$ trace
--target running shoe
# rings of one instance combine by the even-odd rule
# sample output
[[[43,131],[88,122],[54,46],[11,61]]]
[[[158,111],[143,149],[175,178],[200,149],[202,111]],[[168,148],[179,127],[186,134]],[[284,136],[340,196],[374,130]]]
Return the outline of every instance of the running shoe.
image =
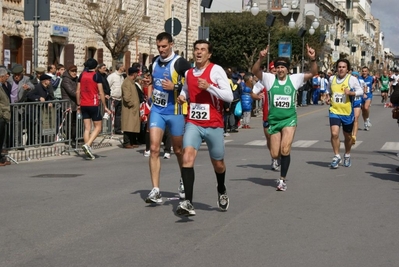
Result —
[[[336,156],[334,156],[332,161],[330,167],[334,169],[338,168],[339,163],[341,162],[341,158]]]
[[[146,203],[161,203],[162,201],[162,196],[159,191],[160,190],[158,190],[154,188],[153,188],[145,200]]]
[[[272,159],[271,169],[275,171],[279,171],[280,170],[280,166],[277,159]]]
[[[364,125],[364,130],[367,131],[369,130],[369,127],[367,122],[365,122]]]
[[[182,200],[186,199],[185,198],[185,194],[184,185],[181,179],[180,180],[179,186],[178,188],[179,198]]]
[[[278,180],[277,181],[277,191],[285,191],[287,190],[287,186],[285,182],[283,182],[285,181],[280,179]]]
[[[170,159],[171,156],[170,153],[165,152],[164,155],[164,157],[162,158],[166,159]]]
[[[95,158],[94,154],[93,154],[90,146],[86,144],[85,143],[82,147],[82,148],[84,152],[88,158],[94,160],[92,159],[96,159]]]
[[[226,137],[230,136],[230,134],[226,132],[226,133],[223,134],[225,138]]]
[[[367,119],[368,128],[369,127],[373,126],[372,125],[370,121],[370,119]]]
[[[146,157],[149,157],[150,155],[150,150],[145,150],[143,154],[145,158]]]
[[[190,202],[189,200],[185,200],[181,202],[180,202],[176,210],[176,214],[180,216],[195,216],[196,214],[196,213],[193,206]]]
[[[343,165],[346,167],[350,167],[351,165],[351,161],[350,156],[344,156],[344,160]]]
[[[218,193],[218,199],[217,204],[220,210],[223,211],[227,211],[227,210],[229,206],[229,199],[226,193],[226,192],[223,194]]]

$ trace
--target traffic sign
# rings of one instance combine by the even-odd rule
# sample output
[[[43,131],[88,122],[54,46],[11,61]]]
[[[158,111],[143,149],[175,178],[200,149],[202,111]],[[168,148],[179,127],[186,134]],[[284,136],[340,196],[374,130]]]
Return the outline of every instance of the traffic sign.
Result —
[[[175,36],[179,34],[182,28],[181,22],[176,18],[173,18],[173,35],[172,32],[172,18],[170,18],[165,22],[164,27],[165,31],[173,36]]]

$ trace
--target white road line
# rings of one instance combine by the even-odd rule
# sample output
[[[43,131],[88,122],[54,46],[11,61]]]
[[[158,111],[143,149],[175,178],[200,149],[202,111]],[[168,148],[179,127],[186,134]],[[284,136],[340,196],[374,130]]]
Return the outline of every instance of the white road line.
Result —
[[[354,149],[358,147],[363,141],[356,140],[356,141],[355,145],[352,145],[351,149]],[[345,149],[345,147],[344,142],[341,142],[340,145],[340,149]]]
[[[246,143],[245,144],[245,145],[258,146],[266,146],[266,141],[265,139],[263,140],[256,140]]]
[[[381,150],[388,150],[393,151],[391,150],[398,151],[399,149],[399,142],[387,142],[382,146]]]
[[[292,147],[309,147],[313,145],[319,141],[320,140],[297,140],[299,141],[295,141],[292,145]]]

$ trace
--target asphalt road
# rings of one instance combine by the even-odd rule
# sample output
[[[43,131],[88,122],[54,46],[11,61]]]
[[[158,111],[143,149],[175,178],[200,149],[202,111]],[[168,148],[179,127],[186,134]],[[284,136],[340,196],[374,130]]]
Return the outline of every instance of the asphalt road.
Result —
[[[260,118],[252,118],[251,129],[245,129],[226,138],[227,188],[231,206],[226,213],[217,210],[216,180],[205,145],[201,149],[195,164],[196,178],[194,192],[194,205],[197,215],[189,218],[178,217],[174,213],[179,201],[176,200],[179,175],[175,156],[168,160],[162,159],[161,186],[164,204],[156,206],[147,205],[143,200],[151,188],[147,158],[142,156],[143,147],[136,150],[127,150],[116,147],[94,151],[99,157],[92,162],[75,155],[58,157],[8,166],[0,168],[0,266],[54,267],[67,266],[182,266],[187,267],[196,266],[349,266],[397,266],[399,261],[399,211],[399,175],[395,169],[399,164],[396,154],[399,150],[398,126],[390,116],[391,109],[383,108],[377,96],[371,108],[371,131],[359,131],[357,143],[352,152],[352,167],[332,170],[328,167],[333,155],[331,147],[326,106],[313,106],[298,108],[299,123],[292,152],[286,192],[276,192],[275,181],[280,174],[270,170],[270,156],[265,147]]]

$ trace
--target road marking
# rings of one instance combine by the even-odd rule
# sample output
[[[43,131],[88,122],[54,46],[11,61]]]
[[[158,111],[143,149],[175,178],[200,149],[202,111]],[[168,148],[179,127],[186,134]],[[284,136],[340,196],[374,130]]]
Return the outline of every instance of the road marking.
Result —
[[[295,141],[292,145],[292,147],[309,147],[313,145],[319,141],[320,140],[297,140],[299,141]]]
[[[399,142],[387,142],[382,146],[381,150],[395,150],[395,151],[399,150]]]
[[[246,143],[245,144],[245,145],[258,146],[264,146],[266,145],[266,141],[265,139],[263,140],[256,140]]]
[[[227,142],[231,142],[234,140],[224,140],[224,144],[229,143]],[[206,142],[202,142],[201,145],[202,146],[206,146],[207,145]]]
[[[356,140],[356,143],[353,145],[352,145],[351,149],[354,149],[358,147],[363,141]],[[345,147],[344,142],[340,142],[340,149],[345,149]]]

